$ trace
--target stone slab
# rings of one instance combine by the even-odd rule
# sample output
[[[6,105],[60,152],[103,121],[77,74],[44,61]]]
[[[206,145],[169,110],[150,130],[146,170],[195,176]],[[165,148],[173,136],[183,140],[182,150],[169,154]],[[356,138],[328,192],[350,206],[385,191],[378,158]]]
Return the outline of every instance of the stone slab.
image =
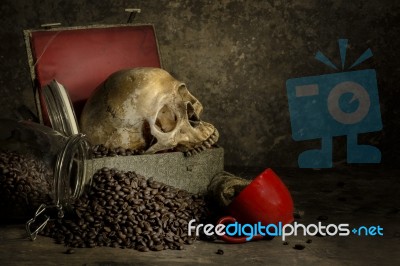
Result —
[[[92,159],[93,167],[92,174],[103,167],[114,168],[123,171],[133,171],[147,178],[151,177],[155,180],[177,188],[184,189],[193,193],[204,193],[211,179],[219,172],[224,171],[224,152],[223,148],[212,148],[195,155],[186,158],[181,152],[175,152],[158,154],[126,156],[106,157]]]

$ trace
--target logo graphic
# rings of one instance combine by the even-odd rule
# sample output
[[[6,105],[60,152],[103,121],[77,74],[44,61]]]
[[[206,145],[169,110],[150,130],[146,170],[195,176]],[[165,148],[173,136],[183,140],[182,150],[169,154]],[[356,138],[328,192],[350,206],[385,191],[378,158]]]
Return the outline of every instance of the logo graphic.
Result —
[[[383,232],[384,228],[379,225],[365,226],[361,226],[355,227],[351,230],[349,223],[331,224],[323,225],[321,221],[316,224],[310,224],[306,225],[301,223],[294,222],[293,224],[282,224],[282,222],[278,222],[278,224],[272,224],[264,225],[260,222],[253,224],[241,224],[237,222],[228,225],[222,224],[218,224],[215,226],[212,224],[202,224],[194,225],[197,221],[193,219],[188,222],[188,235],[200,236],[201,231],[208,236],[214,236],[212,235],[222,236],[227,235],[233,237],[238,237],[245,236],[247,242],[258,236],[274,236],[272,237],[280,236],[283,242],[289,236],[299,236],[297,235],[312,236],[318,235],[323,236],[349,236],[351,232],[357,236],[371,236],[375,237],[384,236]]]
[[[361,133],[381,131],[382,125],[376,75],[374,68],[365,70],[351,71],[329,74],[289,79],[286,83],[292,132],[292,138],[297,141],[321,139],[321,149],[303,151],[298,158],[299,168],[332,168],[332,137],[337,136],[347,136],[347,163],[381,163],[381,153],[379,149],[370,145],[358,145],[356,136]],[[341,71],[345,69],[346,52],[348,39],[338,39],[341,62]],[[349,70],[365,61],[372,56],[372,51],[368,49],[347,69]],[[323,54],[319,51],[314,58],[334,69],[339,69]]]

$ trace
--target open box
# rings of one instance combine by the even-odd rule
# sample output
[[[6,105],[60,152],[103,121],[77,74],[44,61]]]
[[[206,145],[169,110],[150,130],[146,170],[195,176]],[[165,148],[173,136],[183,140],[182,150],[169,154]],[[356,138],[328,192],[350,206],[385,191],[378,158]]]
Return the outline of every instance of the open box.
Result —
[[[162,67],[161,59],[154,27],[149,24],[123,24],[119,25],[102,25],[79,27],[61,27],[37,30],[25,30],[24,33],[37,110],[41,122],[50,126],[49,116],[45,104],[43,90],[52,80],[56,80],[65,87],[71,101],[75,114],[79,117],[85,103],[91,94],[110,74],[121,69],[139,67]],[[211,178],[217,173],[223,170],[223,148],[211,148],[193,156],[186,158],[182,152],[174,152],[157,154],[109,157],[93,159],[94,172],[103,167],[112,167],[125,171],[133,171],[146,177],[151,177],[164,183],[196,193],[204,193]],[[69,120],[77,125],[75,117],[70,116]]]

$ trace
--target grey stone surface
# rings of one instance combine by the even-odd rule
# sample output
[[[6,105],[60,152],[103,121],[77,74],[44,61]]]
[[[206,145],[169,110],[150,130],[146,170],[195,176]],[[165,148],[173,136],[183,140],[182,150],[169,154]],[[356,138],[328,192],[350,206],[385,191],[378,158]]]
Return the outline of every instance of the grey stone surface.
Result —
[[[371,48],[374,56],[358,68],[376,68],[384,131],[362,135],[359,142],[377,145],[382,151],[384,163],[394,165],[398,162],[400,146],[398,139],[400,120],[396,118],[400,112],[398,83],[400,56],[400,29],[398,23],[400,12],[400,2],[389,0],[378,1],[308,0],[239,1],[235,0],[207,1],[151,0],[147,1],[109,0],[104,1],[58,0],[3,0],[0,7],[0,57],[2,61],[0,73],[0,114],[4,117],[18,117],[16,110],[24,104],[34,112],[35,108],[22,31],[31,28],[39,28],[42,23],[61,22],[63,26],[78,26],[92,24],[114,24],[126,22],[128,15],[124,11],[125,6],[141,8],[142,12],[136,16],[135,23],[153,23],[156,28],[165,69],[187,83],[189,90],[205,105],[204,118],[217,126],[221,134],[220,143],[225,149],[227,165],[297,166],[297,155],[302,151],[319,145],[318,141],[295,142],[291,138],[291,133],[285,83],[289,78],[331,73],[333,71],[313,58],[318,49],[323,52],[337,64],[340,60],[337,44],[338,38],[348,38],[350,43],[347,62],[353,62],[366,48]],[[334,140],[335,153],[334,159],[337,165],[346,158],[345,139],[340,137]]]
[[[193,193],[206,193],[208,185],[212,178],[218,173],[224,170],[224,152],[223,148],[208,149],[198,154],[186,158],[181,152],[176,152],[148,155],[122,156],[100,158],[92,159],[93,173],[104,167],[113,168],[123,171],[133,171],[147,178],[151,178],[177,188],[184,189]]]

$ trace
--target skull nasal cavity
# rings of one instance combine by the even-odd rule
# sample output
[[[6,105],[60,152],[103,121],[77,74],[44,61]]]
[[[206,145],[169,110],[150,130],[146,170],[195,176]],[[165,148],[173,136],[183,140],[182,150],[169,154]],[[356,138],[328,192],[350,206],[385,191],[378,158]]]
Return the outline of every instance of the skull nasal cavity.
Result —
[[[197,114],[194,109],[193,105],[189,102],[188,101],[186,111],[187,109],[187,114],[189,122],[192,127],[197,127],[199,125],[200,121],[200,120]]]
[[[177,117],[171,108],[170,108],[166,105],[164,105],[158,112],[156,120],[155,125],[158,130],[162,132],[169,132],[176,128],[177,122]]]

